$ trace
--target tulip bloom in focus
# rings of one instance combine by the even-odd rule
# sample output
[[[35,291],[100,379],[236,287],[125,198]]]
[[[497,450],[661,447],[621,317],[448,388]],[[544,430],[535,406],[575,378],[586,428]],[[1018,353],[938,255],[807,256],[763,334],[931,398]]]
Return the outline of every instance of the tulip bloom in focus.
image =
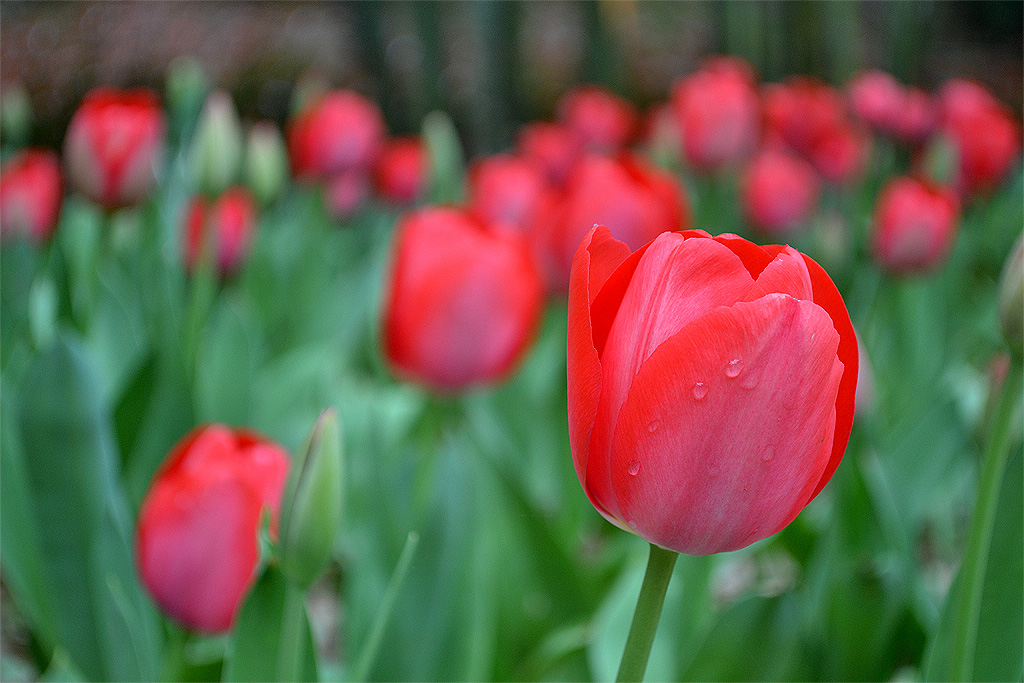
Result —
[[[288,128],[288,143],[294,174],[303,179],[314,178],[323,179],[340,172],[358,171],[369,173],[383,142],[385,127],[379,107],[353,91],[335,91],[322,96],[298,115]]]
[[[27,150],[14,155],[0,168],[0,235],[5,240],[20,236],[26,237],[37,243],[45,242],[50,238],[57,224],[62,198],[62,187],[59,161],[56,154],[47,150]]]
[[[617,150],[629,144],[632,140],[639,122],[639,114],[632,104],[604,88],[596,86],[583,86],[566,93],[558,103],[558,114],[560,121],[566,125],[581,145],[588,150],[605,152]]]
[[[760,105],[753,74],[749,66],[741,60],[733,58],[719,58],[710,61],[699,71],[681,81],[674,87],[672,104],[682,136],[683,152],[689,164],[700,170],[713,171],[740,161],[752,152],[759,136],[760,120]]]
[[[64,143],[64,155],[69,181],[76,189],[91,200],[108,209],[119,208],[137,203],[150,193],[156,181],[156,171],[163,154],[165,121],[157,96],[147,89],[122,91],[101,87],[89,93],[71,119]]]
[[[518,151],[521,156],[531,161],[544,171],[549,182],[554,185],[559,186],[565,182],[572,167],[581,154],[580,144],[567,127],[557,123],[535,122],[525,125],[520,131],[518,142]]]
[[[196,428],[174,447],[156,475],[139,511],[137,531],[137,564],[143,584],[163,610],[186,626],[210,633],[228,630],[251,583],[259,555],[258,536],[263,509],[271,513],[271,533],[276,535],[278,512],[290,461],[282,447],[252,432],[211,425]]]
[[[744,213],[753,226],[766,234],[782,236],[792,234],[805,225],[817,203],[820,183],[812,167],[805,161],[781,149],[769,149],[763,151],[749,163],[741,179],[741,191]]]
[[[615,237],[633,248],[638,248],[662,232],[679,230],[689,226],[690,219],[689,204],[682,188],[674,176],[649,164],[641,158],[629,153],[622,153],[616,159],[591,155],[583,158],[575,167],[563,191],[554,203],[552,210],[541,218],[534,230],[534,236],[546,267],[550,288],[563,292],[567,286],[573,255],[581,240],[595,224],[607,225]]]
[[[711,237],[701,230],[664,234],[634,253],[603,227],[596,227],[585,237],[574,258],[569,295],[568,370],[569,435],[576,472],[591,502],[606,519],[658,546],[695,556],[735,550],[776,533],[790,523],[828,482],[843,456],[852,425],[857,377],[857,342],[843,300],[823,268],[788,246],[758,246],[734,235]]]
[[[429,173],[429,160],[426,148],[422,141],[415,137],[395,138],[386,143],[376,162],[374,170],[374,181],[377,192],[387,201],[393,204],[403,206],[414,204],[425,195]]]
[[[221,276],[225,277],[240,266],[248,250],[255,229],[257,212],[255,202],[244,188],[236,187],[227,190],[211,205],[201,196],[194,198],[187,212],[185,224],[185,255],[186,265],[189,270],[194,270],[200,259],[204,248],[208,248]]]
[[[540,212],[546,210],[550,200],[548,183],[541,169],[526,160],[509,155],[496,155],[480,160],[472,165],[468,173],[469,210],[484,222],[507,227],[524,233],[540,216]]]
[[[434,207],[408,214],[398,225],[388,297],[383,320],[384,352],[397,374],[439,391],[454,391],[473,385],[496,382],[509,375],[523,355],[539,323],[543,298],[540,276],[524,237],[508,231],[494,229],[458,209]]]
[[[873,253],[877,262],[888,271],[895,274],[910,274],[931,271],[944,263],[955,241],[958,226],[959,200],[954,192],[915,179],[903,177],[892,180],[882,190],[876,207],[872,238]]]

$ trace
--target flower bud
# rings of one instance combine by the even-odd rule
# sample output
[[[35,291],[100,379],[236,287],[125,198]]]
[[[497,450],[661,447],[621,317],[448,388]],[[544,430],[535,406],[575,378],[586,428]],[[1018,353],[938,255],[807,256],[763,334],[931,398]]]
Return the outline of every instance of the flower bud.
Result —
[[[764,233],[781,237],[791,235],[806,225],[817,204],[820,184],[813,168],[806,162],[781,148],[766,148],[749,163],[741,178],[741,193],[744,212],[751,225]]]
[[[47,150],[27,150],[18,153],[9,159],[0,170],[0,236],[5,241],[18,237],[26,237],[37,243],[46,242],[56,229],[62,198],[62,185],[58,158],[54,152]]]
[[[780,531],[822,490],[840,464],[851,432],[858,371],[857,343],[847,310],[835,286],[820,265],[788,246],[759,246],[731,234],[712,237],[701,230],[663,233],[635,253],[599,225],[584,238],[574,258],[569,295],[567,360],[569,440],[576,472],[589,500],[608,521],[657,545],[685,554],[700,555],[736,550]]]
[[[1013,354],[1019,358],[1024,354],[1024,298],[1024,237],[1019,237],[1004,267],[1000,282],[999,307],[999,315],[1003,334]]]
[[[631,143],[637,127],[639,116],[633,105],[604,88],[597,86],[581,86],[565,94],[559,102],[557,108],[560,121],[566,125],[581,146],[591,151],[604,152],[615,151]]]
[[[0,140],[5,147],[19,148],[27,144],[30,137],[33,117],[31,103],[27,93],[23,86],[15,85],[5,89],[0,100]]]
[[[674,176],[653,166],[632,153],[623,153],[615,158],[587,155],[578,162],[561,193],[553,203],[552,209],[544,214],[534,230],[534,238],[547,272],[549,286],[556,291],[564,291],[567,286],[573,252],[583,238],[596,223],[606,225],[614,236],[634,248],[638,248],[662,232],[688,228],[690,221],[689,203],[684,191]]]
[[[342,489],[342,454],[339,421],[335,410],[329,409],[322,413],[313,429],[302,455],[294,464],[286,487],[281,516],[281,538],[280,553],[283,569],[293,581],[304,587],[312,583],[322,571],[330,558],[334,542],[341,525]]]
[[[956,238],[959,216],[959,201],[952,191],[911,178],[904,177],[891,180],[881,191],[876,208],[871,239],[874,256],[879,265],[891,273],[900,275],[921,273],[936,269],[944,263]]]
[[[394,138],[387,142],[377,160],[374,171],[374,179],[377,192],[387,201],[397,206],[409,206],[424,198],[427,192],[430,163],[426,147],[421,139],[417,137]]]
[[[547,209],[550,198],[548,184],[541,170],[526,160],[509,155],[496,155],[479,160],[471,166],[468,174],[469,210],[482,221],[497,226],[505,226],[519,232],[525,233],[540,217],[541,212]]]
[[[157,169],[161,162],[164,148],[164,117],[155,93],[145,89],[122,91],[106,88],[100,88],[89,92],[73,116],[64,141],[64,158],[70,183],[87,198],[108,209],[118,208],[139,202],[151,192],[155,184]]]
[[[438,391],[456,391],[474,385],[498,382],[510,374],[523,355],[539,324],[543,300],[543,284],[528,245],[520,234],[494,229],[462,211],[451,208],[433,207],[407,214],[398,225],[383,324],[384,352],[395,373]]]
[[[270,534],[276,537],[280,504],[290,460],[282,447],[251,431],[230,429],[221,425],[209,425],[197,428],[176,444],[155,476],[139,510],[136,538],[138,570],[142,581],[158,605],[169,615],[188,627],[208,632],[228,631],[252,580],[259,557],[258,536],[264,509],[270,512]]]
[[[249,133],[245,163],[245,173],[247,184],[261,205],[267,206],[277,199],[282,193],[287,183],[289,175],[287,150],[282,136],[276,125],[269,121],[259,121],[252,126]]]
[[[317,99],[299,113],[288,128],[288,144],[294,173],[301,178],[326,178],[340,172],[353,171],[369,173],[381,146],[385,130],[383,120],[378,106],[352,91],[332,91]]]
[[[863,121],[878,131],[888,134],[892,132],[902,104],[903,94],[902,86],[890,74],[877,70],[869,70],[859,74],[847,85],[848,95],[854,113]]]
[[[541,168],[552,185],[561,186],[566,181],[571,169],[581,154],[580,143],[566,126],[557,123],[543,122],[536,122],[525,125],[520,131],[518,141],[518,153]]]
[[[214,91],[207,99],[192,142],[191,158],[194,181],[199,190],[210,196],[216,196],[237,179],[242,153],[242,132],[236,109],[230,95],[223,91]]]
[[[189,271],[194,271],[206,251],[215,262],[221,277],[226,277],[236,270],[245,259],[255,230],[257,212],[255,204],[248,192],[239,186],[226,190],[212,205],[202,196],[195,196],[187,212],[185,223],[185,262]]]
[[[759,136],[760,122],[760,104],[751,68],[744,62],[736,58],[718,58],[709,61],[697,72],[679,82],[673,90],[672,105],[682,136],[682,149],[687,162],[696,169],[709,172],[738,163],[751,154]]]

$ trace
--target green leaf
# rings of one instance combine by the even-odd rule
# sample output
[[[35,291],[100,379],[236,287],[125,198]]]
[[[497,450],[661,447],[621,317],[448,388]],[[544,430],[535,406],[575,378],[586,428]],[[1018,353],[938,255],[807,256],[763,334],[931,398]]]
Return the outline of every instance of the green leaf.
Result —
[[[288,581],[277,566],[267,566],[250,592],[238,615],[233,634],[229,645],[224,672],[224,681],[272,681],[285,680],[277,677],[283,654],[281,650],[287,592],[296,588],[288,586]],[[301,650],[299,662],[300,681],[318,681],[314,644],[305,607],[301,605],[302,609],[300,624],[302,631],[300,636]]]
[[[54,611],[53,644],[65,650],[76,668],[91,680],[151,680],[158,674],[159,650],[156,615],[138,585],[132,561],[130,523],[126,502],[117,475],[117,458],[100,382],[93,365],[78,342],[61,337],[28,368],[20,391],[17,420],[14,424],[21,443],[24,491],[17,492],[28,508],[34,537],[38,544],[41,575]],[[16,450],[5,446],[5,460],[11,458],[12,471],[17,471]],[[18,532],[3,515],[3,536]],[[40,625],[44,633],[50,629],[45,611]],[[4,555],[5,572],[13,558]],[[16,521],[26,523],[24,515]]]
[[[222,304],[215,309],[198,352],[196,373],[195,402],[197,417],[201,422],[222,422],[234,425],[250,424],[253,408],[252,382],[247,379],[254,376],[262,350],[259,332],[252,323],[252,319],[245,310],[230,304]]]
[[[424,118],[422,134],[426,144],[431,166],[430,188],[429,195],[431,203],[457,203],[464,198],[464,160],[462,146],[456,129],[450,118],[443,112],[435,111],[430,113]]]

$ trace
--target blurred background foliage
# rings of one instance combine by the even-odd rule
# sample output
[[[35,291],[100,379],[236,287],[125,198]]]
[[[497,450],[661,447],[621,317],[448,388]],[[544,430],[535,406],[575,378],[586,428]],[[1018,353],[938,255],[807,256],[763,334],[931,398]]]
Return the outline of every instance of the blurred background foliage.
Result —
[[[311,590],[308,607],[323,680],[347,680],[363,651],[410,530],[420,543],[367,677],[376,680],[608,680],[613,677],[642,575],[646,544],[606,524],[587,502],[571,466],[566,429],[564,300],[551,303],[541,334],[518,374],[495,390],[442,401],[390,378],[377,349],[380,290],[396,210],[375,204],[339,230],[308,189],[295,187],[264,214],[245,269],[220,289],[200,277],[189,283],[178,261],[181,206],[193,190],[182,145],[173,146],[155,199],[110,221],[80,198],[68,199],[50,252],[5,247],[0,262],[4,542],[2,678],[220,680],[237,675],[223,665],[231,641],[188,634],[159,617],[130,577],[130,523],[153,472],[173,442],[205,420],[250,425],[296,451],[322,407],[338,406],[347,452],[345,517],[330,570]],[[1022,80],[1021,3],[843,2],[643,3],[3,3],[0,30],[0,76],[27,86],[36,119],[33,143],[57,148],[80,96],[97,84],[149,85],[166,94],[168,67],[182,56],[195,57],[212,82],[233,92],[244,119],[288,120],[295,90],[315,82],[355,88],[380,103],[392,132],[419,131],[428,111],[449,111],[469,157],[509,147],[521,122],[551,116],[556,99],[575,82],[600,81],[643,106],[663,99],[671,83],[710,53],[733,53],[750,59],[766,82],[803,72],[841,84],[858,69],[874,65],[930,90],[952,75],[978,79],[1019,112]],[[876,374],[874,410],[857,421],[846,458],[824,493],[784,533],[735,554],[679,560],[648,671],[650,680],[945,680],[950,618],[946,608],[969,527],[992,368],[998,366],[997,277],[1023,222],[1020,165],[1000,193],[967,209],[955,251],[942,273],[915,281],[887,278],[867,259],[863,243],[881,176],[870,175],[860,190],[830,200],[851,228],[847,254],[806,235],[797,246],[826,263],[845,297]],[[1017,440],[1004,478],[973,673],[978,680],[1021,680],[1021,446]],[[97,540],[96,564],[83,574],[47,550],[62,546],[64,532]],[[749,234],[732,210],[719,228]],[[68,456],[58,469],[40,465],[52,451]],[[69,417],[67,431],[47,432],[47,420]],[[88,603],[90,591],[114,596],[113,602]],[[34,349],[41,338],[58,339],[46,354]],[[194,121],[170,120],[171,131],[187,131]],[[709,187],[691,182],[696,205]]]

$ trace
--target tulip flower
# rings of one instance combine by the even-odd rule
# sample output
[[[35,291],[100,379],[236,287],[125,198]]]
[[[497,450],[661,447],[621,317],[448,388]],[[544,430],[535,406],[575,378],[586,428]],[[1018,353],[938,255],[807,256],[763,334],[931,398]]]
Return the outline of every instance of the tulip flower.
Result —
[[[635,155],[624,153],[615,158],[590,155],[580,160],[550,211],[540,219],[533,232],[552,289],[563,292],[567,286],[573,254],[580,241],[595,224],[606,225],[615,237],[633,248],[638,248],[662,232],[679,230],[688,227],[690,219],[689,204],[683,189],[672,175],[654,167]]]
[[[497,382],[510,374],[524,354],[540,320],[543,296],[541,278],[526,240],[519,234],[491,227],[462,211],[452,208],[432,207],[406,215],[398,227],[383,323],[384,353],[397,374],[437,391],[456,391],[470,386]]]
[[[759,135],[760,123],[760,103],[752,71],[746,63],[736,58],[718,58],[708,62],[701,70],[679,82],[673,90],[672,105],[682,137],[682,149],[687,162],[698,170],[715,171],[740,161],[752,153]]]
[[[423,141],[416,137],[394,138],[386,143],[376,162],[374,172],[374,181],[377,192],[387,201],[395,205],[406,206],[413,204],[425,196],[430,171],[428,153]]]
[[[639,115],[633,105],[602,87],[596,86],[581,86],[565,94],[557,105],[559,120],[566,125],[581,145],[588,150],[603,152],[614,151],[627,145],[631,142],[638,126]]]
[[[191,157],[193,177],[199,189],[210,195],[216,195],[223,191],[236,180],[241,164],[244,145],[241,126],[236,108],[230,95],[223,91],[214,91],[207,99],[192,140]]]
[[[927,93],[919,88],[908,88],[904,92],[900,102],[892,132],[896,138],[909,145],[919,145],[925,142],[935,131],[937,124],[937,112],[935,102]]]
[[[954,80],[945,85],[939,95],[941,127],[943,131],[953,142],[958,154],[957,189],[965,196],[987,193],[1000,183],[1014,166],[1021,149],[1020,126],[1008,109],[981,86],[968,81]]]
[[[481,160],[472,165],[468,173],[469,210],[484,222],[507,227],[523,233],[538,220],[541,212],[547,209],[550,200],[548,184],[541,170],[526,160],[509,155],[495,155]]]
[[[369,173],[383,142],[385,126],[378,106],[352,91],[333,91],[320,97],[298,114],[288,129],[288,142],[294,174],[299,177],[324,179],[337,173],[355,171]]]
[[[270,533],[276,535],[278,513],[289,466],[289,457],[281,446],[255,433],[216,425],[200,426],[181,440],[172,450],[153,480],[139,512],[136,541],[138,570],[143,583],[163,611],[186,626],[206,632],[221,632],[230,629],[241,602],[250,587],[260,553],[258,537],[264,509],[270,513]]]
[[[64,143],[64,155],[69,181],[75,189],[104,208],[113,209],[135,204],[147,196],[155,186],[157,169],[163,156],[165,123],[157,96],[151,90],[141,89],[122,91],[101,87],[89,93],[71,119]]]
[[[807,151],[808,158],[825,180],[834,184],[848,184],[860,178],[866,166],[870,151],[870,139],[863,131],[844,121],[821,135]]]
[[[29,150],[20,152],[9,159],[0,170],[0,235],[5,240],[19,236],[26,237],[35,242],[40,243],[47,241],[56,229],[62,198],[62,186],[59,161],[56,154],[47,150]]]
[[[955,192],[911,178],[904,177],[892,180],[882,190],[876,207],[872,236],[873,255],[880,266],[894,274],[915,274],[933,270],[944,263],[955,241],[958,225],[959,201]]]
[[[262,205],[269,205],[281,195],[287,183],[289,175],[287,150],[282,136],[276,125],[269,121],[258,121],[250,129],[245,156],[245,175],[248,186]]]
[[[572,168],[582,151],[578,140],[566,126],[557,123],[535,122],[523,127],[520,131],[518,141],[518,153],[541,168],[552,185],[561,186],[566,180]]]
[[[824,488],[843,456],[852,425],[858,370],[857,341],[842,298],[824,270],[812,260],[787,246],[760,247],[734,235],[711,236],[702,231],[663,234],[635,253],[603,227],[596,227],[585,237],[574,258],[569,295],[568,386],[570,444],[578,477],[592,503],[606,519],[660,547],[695,556],[735,550],[781,531]]]
[[[858,74],[848,85],[847,90],[852,109],[860,119],[877,130],[887,134],[892,132],[899,115],[904,95],[902,86],[890,74],[877,70],[870,70]]]
[[[353,218],[364,205],[370,194],[370,180],[367,174],[360,170],[349,170],[336,173],[329,178],[325,191],[325,202],[332,217],[336,220],[344,222]]]
[[[229,189],[210,205],[201,195],[194,198],[187,211],[185,223],[185,262],[188,269],[193,271],[202,256],[204,249],[208,248],[221,276],[225,277],[238,268],[244,259],[250,245],[255,228],[257,211],[254,201],[247,191],[239,186]]]
[[[806,224],[817,203],[820,183],[812,167],[806,162],[781,148],[767,148],[753,159],[743,173],[741,181],[741,192],[744,211],[749,222],[758,230],[766,234],[782,236],[793,234]]]

